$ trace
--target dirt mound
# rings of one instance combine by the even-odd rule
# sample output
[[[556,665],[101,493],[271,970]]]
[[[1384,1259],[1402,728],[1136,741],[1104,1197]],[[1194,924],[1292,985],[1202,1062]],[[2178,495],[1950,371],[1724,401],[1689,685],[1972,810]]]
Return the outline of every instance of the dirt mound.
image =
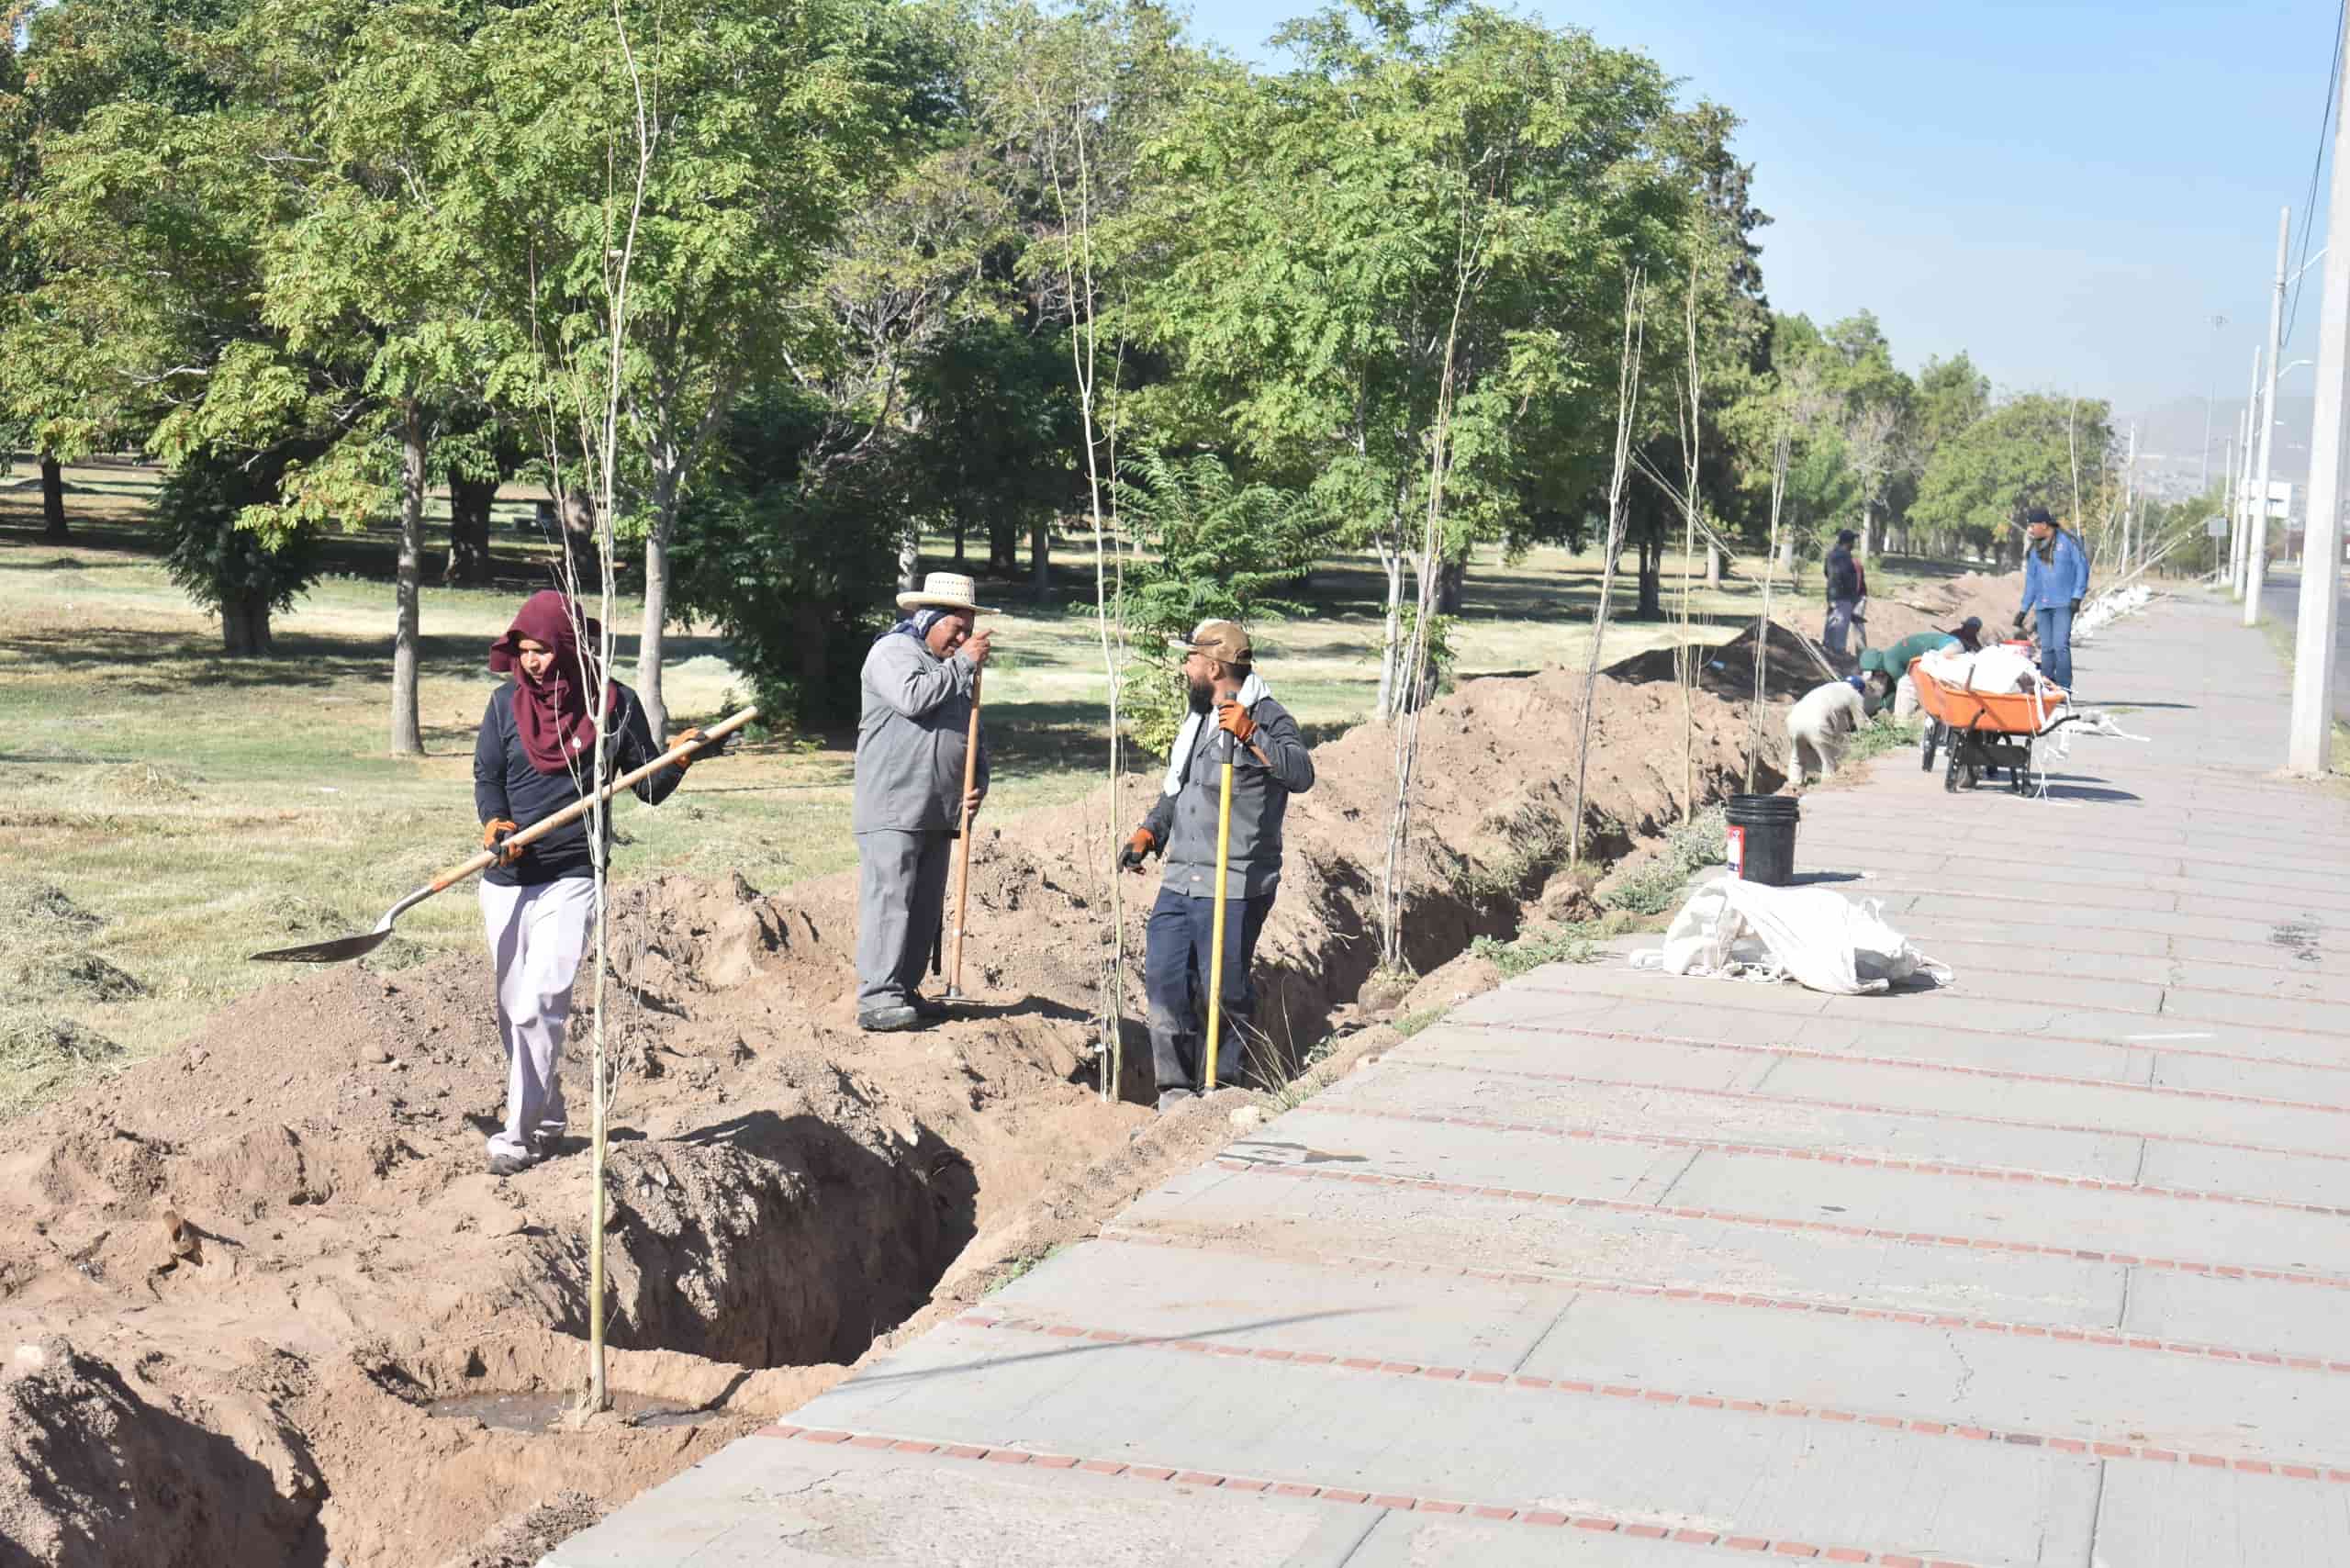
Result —
[[[1794,701],[1822,681],[1834,678],[1825,649],[1800,633],[1775,622],[1770,625],[1767,644],[1751,627],[1729,642],[1697,648],[1699,687],[1729,703],[1753,700],[1758,662],[1762,663],[1765,701]],[[1676,682],[1682,678],[1675,649],[1655,649],[1606,667],[1605,675],[1628,683]]]
[[[1987,574],[1970,572],[1903,591],[1899,596],[1872,596],[1869,604],[1868,633],[1871,645],[1886,646],[1921,631],[1950,631],[1969,616],[1980,618],[1986,640],[2011,635],[2012,620],[2022,595],[2022,573]]]
[[[271,1563],[318,1559],[319,1476],[300,1439],[261,1402],[248,1399],[186,1406],[153,1389],[144,1396],[114,1366],[79,1351],[61,1336],[17,1346],[0,1380],[0,1436],[13,1462],[0,1475],[0,1540],[14,1542],[39,1562],[83,1568],[137,1562]]]
[[[1099,1025],[1110,967],[1113,849],[1158,788],[1142,775],[1073,806],[982,825],[974,840],[966,1007],[931,1031],[870,1037],[854,1028],[855,877],[838,874],[773,892],[664,876],[615,899],[615,968],[604,1014],[621,1076],[606,1194],[615,1387],[693,1402],[694,1422],[584,1433],[498,1430],[441,1403],[475,1393],[568,1394],[579,1386],[588,1268],[579,1149],[502,1182],[482,1169],[504,1081],[486,963],[467,953],[387,973],[350,965],[278,985],[222,1011],[185,1047],[0,1129],[0,1346],[67,1331],[92,1367],[134,1367],[168,1395],[104,1394],[91,1417],[153,1434],[156,1452],[220,1453],[222,1464],[178,1477],[187,1505],[262,1532],[311,1520],[348,1568],[498,1561],[688,1464],[776,1406],[815,1391],[881,1337],[980,1288],[1000,1262],[1085,1233],[1132,1194],[1228,1134],[1225,1095],[1164,1121],[1097,1092],[1105,1047],[1123,1055],[1125,1096],[1148,1096],[1139,964],[1149,879],[1120,881],[1127,978],[1118,1033]],[[1581,671],[1471,681],[1425,711],[1403,928],[1411,966],[1431,974],[1480,935],[1515,936],[1525,903],[1558,883],[1576,826],[1575,750],[1583,722]],[[1264,1050],[1240,1069],[1270,1081],[1365,1035],[1357,995],[1373,970],[1393,763],[1390,731],[1367,724],[1318,750],[1318,786],[1292,805],[1282,891],[1259,952]],[[1587,858],[1613,857],[1745,780],[1747,710],[1711,692],[1604,678],[1598,684],[1581,827]],[[230,1551],[122,1546],[106,1559],[126,1568],[185,1561],[292,1563],[284,1538]],[[564,1075],[583,1132],[588,1047],[586,980]],[[81,1505],[11,1494],[60,1542]]]

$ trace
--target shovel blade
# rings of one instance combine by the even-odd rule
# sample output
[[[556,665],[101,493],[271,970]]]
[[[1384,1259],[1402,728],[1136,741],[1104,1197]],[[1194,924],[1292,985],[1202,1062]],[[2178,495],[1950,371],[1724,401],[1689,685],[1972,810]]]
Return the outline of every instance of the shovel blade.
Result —
[[[387,928],[332,939],[321,942],[252,954],[248,961],[296,963],[334,963],[357,958],[378,947],[391,933]]]

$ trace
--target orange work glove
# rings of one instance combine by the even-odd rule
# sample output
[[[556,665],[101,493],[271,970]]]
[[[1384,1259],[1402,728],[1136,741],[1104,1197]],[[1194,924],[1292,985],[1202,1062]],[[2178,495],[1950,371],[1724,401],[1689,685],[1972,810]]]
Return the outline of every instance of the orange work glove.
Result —
[[[716,742],[705,742],[699,750],[679,758],[675,765],[681,769],[688,767],[693,762],[722,754],[731,736],[721,736]],[[703,733],[699,726],[688,728],[672,736],[668,744],[670,749],[681,745],[701,740]]]
[[[1247,745],[1259,726],[1237,700],[1226,700],[1217,705],[1218,727],[1233,735],[1237,743]]]
[[[1120,868],[1137,872],[1143,868],[1145,857],[1158,848],[1155,837],[1146,826],[1136,829],[1120,851],[1116,861]]]
[[[481,844],[485,850],[498,850],[498,865],[509,868],[518,861],[525,846],[509,846],[504,841],[517,830],[517,824],[509,819],[497,818],[484,823]]]

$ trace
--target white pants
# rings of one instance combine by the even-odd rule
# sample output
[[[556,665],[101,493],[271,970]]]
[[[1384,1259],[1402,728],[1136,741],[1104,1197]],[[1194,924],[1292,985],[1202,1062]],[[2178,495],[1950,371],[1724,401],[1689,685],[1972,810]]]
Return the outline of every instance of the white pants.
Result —
[[[1914,678],[1905,672],[1901,677],[1896,688],[1893,710],[1893,716],[1897,722],[1906,722],[1921,710]]]
[[[495,969],[498,1024],[509,1067],[504,1126],[487,1140],[488,1153],[531,1157],[532,1138],[553,1139],[563,1133],[566,1120],[559,1074],[575,981],[592,923],[595,887],[588,878],[567,878],[534,886],[514,887],[480,883],[480,902]]]

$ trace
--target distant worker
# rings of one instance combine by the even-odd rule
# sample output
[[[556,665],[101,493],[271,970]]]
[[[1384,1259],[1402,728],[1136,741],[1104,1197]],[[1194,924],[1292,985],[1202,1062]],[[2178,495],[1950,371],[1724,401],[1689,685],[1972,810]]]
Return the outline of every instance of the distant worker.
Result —
[[[967,801],[963,788],[976,682],[990,655],[991,633],[976,631],[975,584],[966,576],[933,572],[920,591],[897,595],[901,618],[874,643],[863,664],[851,823],[859,858],[856,1023],[867,1032],[907,1031],[946,1011],[919,992],[923,968],[940,935],[953,845],[966,807],[975,816],[989,789],[990,768],[984,731],[980,734],[973,787]]]
[[[1173,745],[1161,795],[1118,855],[1120,868],[1137,872],[1150,852],[1162,856],[1158,893],[1146,927],[1145,980],[1158,1108],[1169,1109],[1200,1092],[1213,958],[1222,767],[1228,756],[1235,766],[1227,855],[1219,1049],[1219,1079],[1236,1079],[1255,1001],[1250,974],[1253,954],[1278,887],[1282,859],[1282,826],[1288,800],[1312,789],[1314,760],[1294,720],[1253,669],[1253,645],[1247,632],[1232,621],[1202,622],[1181,647],[1190,712]]]
[[[1808,692],[1789,711],[1786,724],[1790,745],[1786,776],[1789,783],[1798,793],[1815,771],[1823,781],[1832,776],[1852,734],[1866,717],[1861,677],[1824,683]]]
[[[1915,685],[1908,672],[1913,660],[1945,648],[1964,646],[1964,639],[1955,633],[1928,631],[1903,639],[1885,649],[1867,649],[1860,655],[1860,669],[1878,689],[1878,700],[1869,704],[1871,717],[1885,705],[1883,699],[1889,695],[1894,719],[1904,722],[1918,711],[1919,703]],[[1979,630],[1979,620],[1973,623]]]
[[[2045,678],[2069,693],[2073,684],[2071,626],[2087,591],[2088,566],[2082,545],[2069,532],[2056,525],[2045,507],[2033,507],[2026,516],[2025,589],[2016,625],[2021,632],[2028,618],[2035,618],[2040,666]]]
[[[1852,552],[1858,534],[1848,528],[1838,532],[1836,545],[1828,554],[1824,562],[1828,608],[1822,640],[1830,655],[1845,657],[1848,634],[1855,628],[1866,591],[1864,570]],[[1865,646],[1865,627],[1860,631]]]
[[[488,654],[491,671],[515,677],[492,693],[478,733],[474,763],[475,792],[484,849],[498,849],[509,836],[593,793],[596,725],[586,693],[599,687],[604,695],[607,778],[640,767],[660,756],[641,703],[630,688],[603,678],[596,662],[602,629],[559,592],[545,589],[530,597]],[[487,1140],[488,1169],[494,1176],[510,1176],[555,1153],[566,1122],[559,1072],[575,980],[587,946],[594,905],[594,851],[584,818],[518,849],[507,848],[481,879],[479,899],[496,972],[496,1015],[509,1069],[503,1126]],[[632,786],[641,800],[656,806],[682,782],[688,764],[680,760]],[[670,743],[698,735],[689,728]],[[723,748],[714,742],[701,757]]]

